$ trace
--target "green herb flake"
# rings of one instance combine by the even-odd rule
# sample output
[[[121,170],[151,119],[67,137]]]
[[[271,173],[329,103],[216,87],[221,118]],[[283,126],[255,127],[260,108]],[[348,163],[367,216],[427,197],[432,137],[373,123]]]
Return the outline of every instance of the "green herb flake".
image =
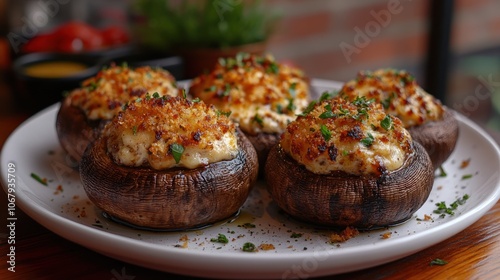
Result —
[[[255,252],[257,250],[256,246],[252,243],[251,242],[247,242],[243,244],[242,250],[245,252]]]
[[[294,98],[289,98],[288,101],[289,102],[287,106],[287,110],[292,112],[293,111],[297,108],[296,107],[294,104]]]
[[[314,108],[317,103],[316,101],[311,101],[301,114],[297,115],[300,116],[307,116]]]
[[[204,89],[205,92],[213,92],[218,88],[214,85],[213,85],[209,87]]]
[[[170,150],[174,159],[177,164],[179,163],[182,155],[184,151],[184,147],[181,144],[175,143],[171,145],[170,146]]]
[[[258,114],[256,113],[253,119],[253,121],[257,122],[260,126],[263,126],[263,121],[262,117]]]
[[[432,260],[429,265],[432,266],[436,265],[441,266],[446,265],[448,262],[444,260],[437,258],[433,260]]]
[[[388,98],[385,99],[381,101],[381,103],[384,109],[388,109],[390,106],[393,99],[396,95],[393,91]]]
[[[47,184],[47,180],[46,178],[42,178],[38,175],[34,173],[31,173],[30,176],[37,181],[43,185],[45,186],[49,185]]]
[[[185,100],[187,97],[187,93],[186,89],[183,88],[181,91],[182,96]]]
[[[440,166],[439,169],[439,173],[438,177],[446,177],[447,175],[446,171],[444,170],[443,166]]]
[[[380,122],[381,127],[385,129],[385,130],[389,130],[393,128],[393,124],[392,119],[389,115],[386,115],[384,119]]]
[[[370,104],[374,102],[374,99],[371,99],[367,100],[366,97],[362,96],[357,96],[353,102],[351,103],[358,107],[365,108],[369,106]]]
[[[303,234],[301,233],[294,233],[296,232],[292,233],[290,237],[293,238],[298,238],[302,237]]]
[[[332,136],[331,132],[328,128],[328,127],[322,124],[320,127],[320,130],[323,137],[325,141],[329,141],[330,140]]]
[[[160,96],[158,92],[154,92],[152,96],[154,98],[159,98]]]
[[[466,180],[471,178],[474,176],[471,174],[465,174],[467,175],[463,175],[461,178],[462,180]]]
[[[266,69],[266,72],[269,73],[278,74],[279,72],[279,68],[278,64],[274,63],[276,62],[271,62]]]
[[[227,117],[229,117],[231,115],[232,111],[227,111],[227,112],[219,110],[217,110],[216,113],[217,117],[221,117],[219,116],[223,115]]]
[[[336,96],[338,92],[336,91],[329,91],[331,92],[326,91],[322,93],[322,94],[318,100],[318,102],[322,102],[322,101],[331,99],[335,96]]]
[[[217,237],[218,238],[211,238],[210,240],[211,242],[227,244],[229,241],[227,237],[223,234],[221,234],[219,233]]]
[[[136,135],[137,133],[138,126],[137,128],[137,126],[133,126],[132,129],[133,135]]]
[[[295,97],[296,93],[296,89],[297,83],[295,82],[293,83],[291,83],[289,87],[289,94],[293,97]]]
[[[196,98],[192,100],[192,102],[197,103],[201,102],[200,98]]]
[[[360,140],[361,143],[367,147],[370,147],[373,143],[375,139],[374,138],[372,134],[370,133],[368,133],[367,137],[363,138],[365,139]]]
[[[461,205],[465,204],[466,202],[470,197],[467,193],[460,198],[455,201],[448,206],[447,206],[445,202],[443,201],[440,202],[435,204],[438,208],[432,212],[439,215],[440,213],[440,217],[443,218],[447,215],[453,216],[455,214],[455,210]]]

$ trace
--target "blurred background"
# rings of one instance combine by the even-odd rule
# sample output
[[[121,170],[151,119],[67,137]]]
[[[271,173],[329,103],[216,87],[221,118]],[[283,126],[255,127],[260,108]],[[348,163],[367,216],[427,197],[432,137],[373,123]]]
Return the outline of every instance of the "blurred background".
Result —
[[[97,57],[99,61],[126,60],[128,55],[150,55],[142,58],[147,61],[169,58],[180,58],[168,61],[165,67],[173,67],[178,79],[189,79],[199,71],[193,63],[207,60],[210,64],[210,56],[228,55],[240,50],[272,53],[278,60],[298,65],[309,77],[341,81],[354,78],[358,71],[389,67],[409,70],[425,89],[449,106],[474,120],[493,133],[500,131],[500,0],[445,0],[441,1],[421,0],[367,0],[363,1],[299,0],[187,0],[116,0],[108,1],[86,0],[0,0],[0,115],[31,114],[39,108],[24,112],[16,98],[20,91],[14,65],[21,58],[29,54],[48,52],[85,54],[89,60]],[[33,39],[57,32],[59,37],[44,37],[33,44]],[[71,25],[62,31],[55,32],[67,24]],[[85,29],[89,26],[93,28],[92,32]]]

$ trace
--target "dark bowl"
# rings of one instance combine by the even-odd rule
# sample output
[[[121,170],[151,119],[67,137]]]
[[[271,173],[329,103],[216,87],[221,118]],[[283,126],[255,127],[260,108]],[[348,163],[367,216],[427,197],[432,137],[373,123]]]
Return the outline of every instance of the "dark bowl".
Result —
[[[95,56],[53,53],[34,53],[21,56],[14,61],[13,68],[15,79],[14,97],[20,108],[26,110],[32,114],[44,108],[62,100],[64,93],[80,86],[81,82],[88,78],[97,74],[101,67],[101,58]],[[58,64],[59,67],[67,66],[71,65],[80,68],[77,70],[64,69],[57,74],[54,64]],[[39,71],[31,72],[35,66],[44,68],[45,70],[38,68]]]

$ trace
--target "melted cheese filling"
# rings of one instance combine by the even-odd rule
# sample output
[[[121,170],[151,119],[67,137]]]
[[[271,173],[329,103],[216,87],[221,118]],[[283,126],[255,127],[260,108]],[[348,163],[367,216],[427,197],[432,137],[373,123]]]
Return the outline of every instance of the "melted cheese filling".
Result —
[[[234,124],[225,116],[218,114],[213,108],[206,106],[203,102],[193,103],[181,98],[158,98],[151,101],[142,101],[131,105],[122,113],[105,127],[103,134],[107,136],[107,150],[117,164],[136,167],[145,166],[160,170],[176,167],[182,167],[191,169],[221,161],[234,159],[238,152],[237,138]],[[173,150],[174,145],[183,148],[181,152]]]
[[[355,175],[375,175],[379,176],[385,173],[399,169],[413,152],[411,136],[407,130],[403,128],[401,121],[394,117],[385,114],[380,105],[372,103],[367,106],[356,106],[340,98],[335,98],[316,105],[308,115],[299,117],[289,125],[282,137],[280,144],[282,149],[295,160],[311,172],[318,174],[328,174],[334,171],[341,171]]]
[[[341,93],[349,99],[353,99],[359,96],[364,96],[368,99],[374,99],[382,104],[386,112],[397,117],[402,120],[406,128],[423,124],[430,121],[435,121],[442,118],[444,109],[439,101],[419,87],[413,77],[408,73],[404,71],[398,71],[391,69],[382,69],[372,72],[367,71],[359,73],[357,79],[349,81],[342,88]]]
[[[193,81],[190,88],[190,94],[195,98],[199,98],[207,103],[215,105],[220,111],[231,112],[230,117],[236,122],[245,133],[253,134],[264,133],[282,133],[287,125],[297,117],[309,103],[309,90],[307,81],[302,72],[295,68],[275,63],[272,59],[268,58],[262,62],[256,62],[257,57],[249,57],[240,64],[233,67],[224,66],[219,63],[211,73],[197,77]]]

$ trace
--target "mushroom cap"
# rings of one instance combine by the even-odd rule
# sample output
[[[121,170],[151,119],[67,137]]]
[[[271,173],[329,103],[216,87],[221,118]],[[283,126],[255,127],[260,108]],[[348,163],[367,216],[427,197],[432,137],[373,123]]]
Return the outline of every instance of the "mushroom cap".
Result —
[[[100,138],[86,149],[80,165],[80,172],[84,189],[92,202],[110,216],[134,226],[145,228],[167,230],[180,230],[194,228],[218,222],[235,214],[244,203],[257,177],[258,167],[257,155],[252,145],[242,133],[237,131],[239,151],[234,159],[212,163],[206,166],[193,169],[177,168],[162,170],[156,170],[145,167],[128,167],[115,164],[106,151],[106,140],[104,136]]]
[[[315,174],[299,164],[289,156],[277,144],[270,152],[265,166],[267,186],[271,196],[278,206],[291,216],[310,223],[335,227],[342,227],[349,226],[368,229],[397,224],[408,220],[426,201],[432,188],[434,180],[434,173],[429,156],[421,145],[413,142],[415,153],[409,156],[404,165],[400,168],[380,176],[368,175],[357,176],[340,171],[335,171],[328,174]]]

